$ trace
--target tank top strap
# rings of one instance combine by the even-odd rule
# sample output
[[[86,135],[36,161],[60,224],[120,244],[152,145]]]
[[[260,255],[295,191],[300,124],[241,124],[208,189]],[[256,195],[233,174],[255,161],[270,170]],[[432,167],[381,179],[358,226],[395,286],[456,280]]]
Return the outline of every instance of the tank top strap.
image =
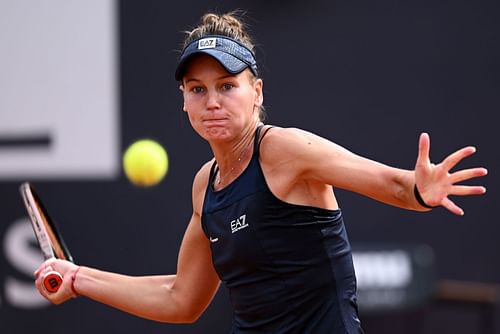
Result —
[[[258,126],[255,133],[254,144],[253,156],[259,156],[259,151],[261,142],[264,137],[267,133],[273,126],[269,126],[265,127],[266,126],[262,124]],[[262,130],[263,128],[264,130],[262,137],[260,134]]]
[[[209,179],[209,185],[212,184],[213,184],[215,176],[218,171],[218,166],[216,161],[214,158],[214,162],[213,162],[210,170]]]

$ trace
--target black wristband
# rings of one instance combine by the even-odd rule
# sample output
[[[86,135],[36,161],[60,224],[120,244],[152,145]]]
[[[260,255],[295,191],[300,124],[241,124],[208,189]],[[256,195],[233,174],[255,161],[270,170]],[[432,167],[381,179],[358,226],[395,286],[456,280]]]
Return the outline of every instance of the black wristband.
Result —
[[[414,188],[414,194],[417,201],[420,205],[426,208],[432,209],[438,207],[436,206],[431,206],[425,203],[419,192],[417,187],[415,183]]]

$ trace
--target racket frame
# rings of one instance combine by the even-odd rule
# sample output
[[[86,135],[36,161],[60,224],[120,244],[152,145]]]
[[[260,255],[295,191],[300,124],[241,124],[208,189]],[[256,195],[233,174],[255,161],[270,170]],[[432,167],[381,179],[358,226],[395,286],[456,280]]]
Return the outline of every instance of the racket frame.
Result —
[[[40,198],[29,182],[23,182],[20,187],[20,192],[30,220],[33,230],[42,254],[45,260],[58,258],[67,260],[73,262],[73,259],[66,246],[58,230],[42,203]],[[44,274],[43,283],[46,290],[50,293],[54,293],[58,291],[63,282],[63,278],[61,274],[55,271],[50,271]]]

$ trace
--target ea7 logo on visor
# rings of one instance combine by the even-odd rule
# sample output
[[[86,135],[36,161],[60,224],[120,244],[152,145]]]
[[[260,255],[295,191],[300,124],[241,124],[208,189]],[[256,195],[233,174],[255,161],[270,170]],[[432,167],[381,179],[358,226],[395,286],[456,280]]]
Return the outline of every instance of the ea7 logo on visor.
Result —
[[[198,49],[200,49],[215,48],[216,46],[216,38],[212,37],[213,38],[205,38],[198,41]]]

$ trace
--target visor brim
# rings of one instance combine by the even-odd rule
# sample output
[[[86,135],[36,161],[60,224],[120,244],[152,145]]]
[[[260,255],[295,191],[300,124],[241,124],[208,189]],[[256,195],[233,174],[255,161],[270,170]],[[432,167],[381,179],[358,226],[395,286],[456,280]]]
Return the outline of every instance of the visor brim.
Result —
[[[248,67],[250,66],[238,58],[232,55],[222,51],[215,49],[203,49],[201,50],[195,50],[195,51],[183,56],[178,65],[175,74],[175,78],[177,81],[181,81],[187,68],[186,68],[190,60],[192,60],[195,55],[205,54],[210,56],[219,62],[224,69],[229,73],[234,75],[240,73]]]

